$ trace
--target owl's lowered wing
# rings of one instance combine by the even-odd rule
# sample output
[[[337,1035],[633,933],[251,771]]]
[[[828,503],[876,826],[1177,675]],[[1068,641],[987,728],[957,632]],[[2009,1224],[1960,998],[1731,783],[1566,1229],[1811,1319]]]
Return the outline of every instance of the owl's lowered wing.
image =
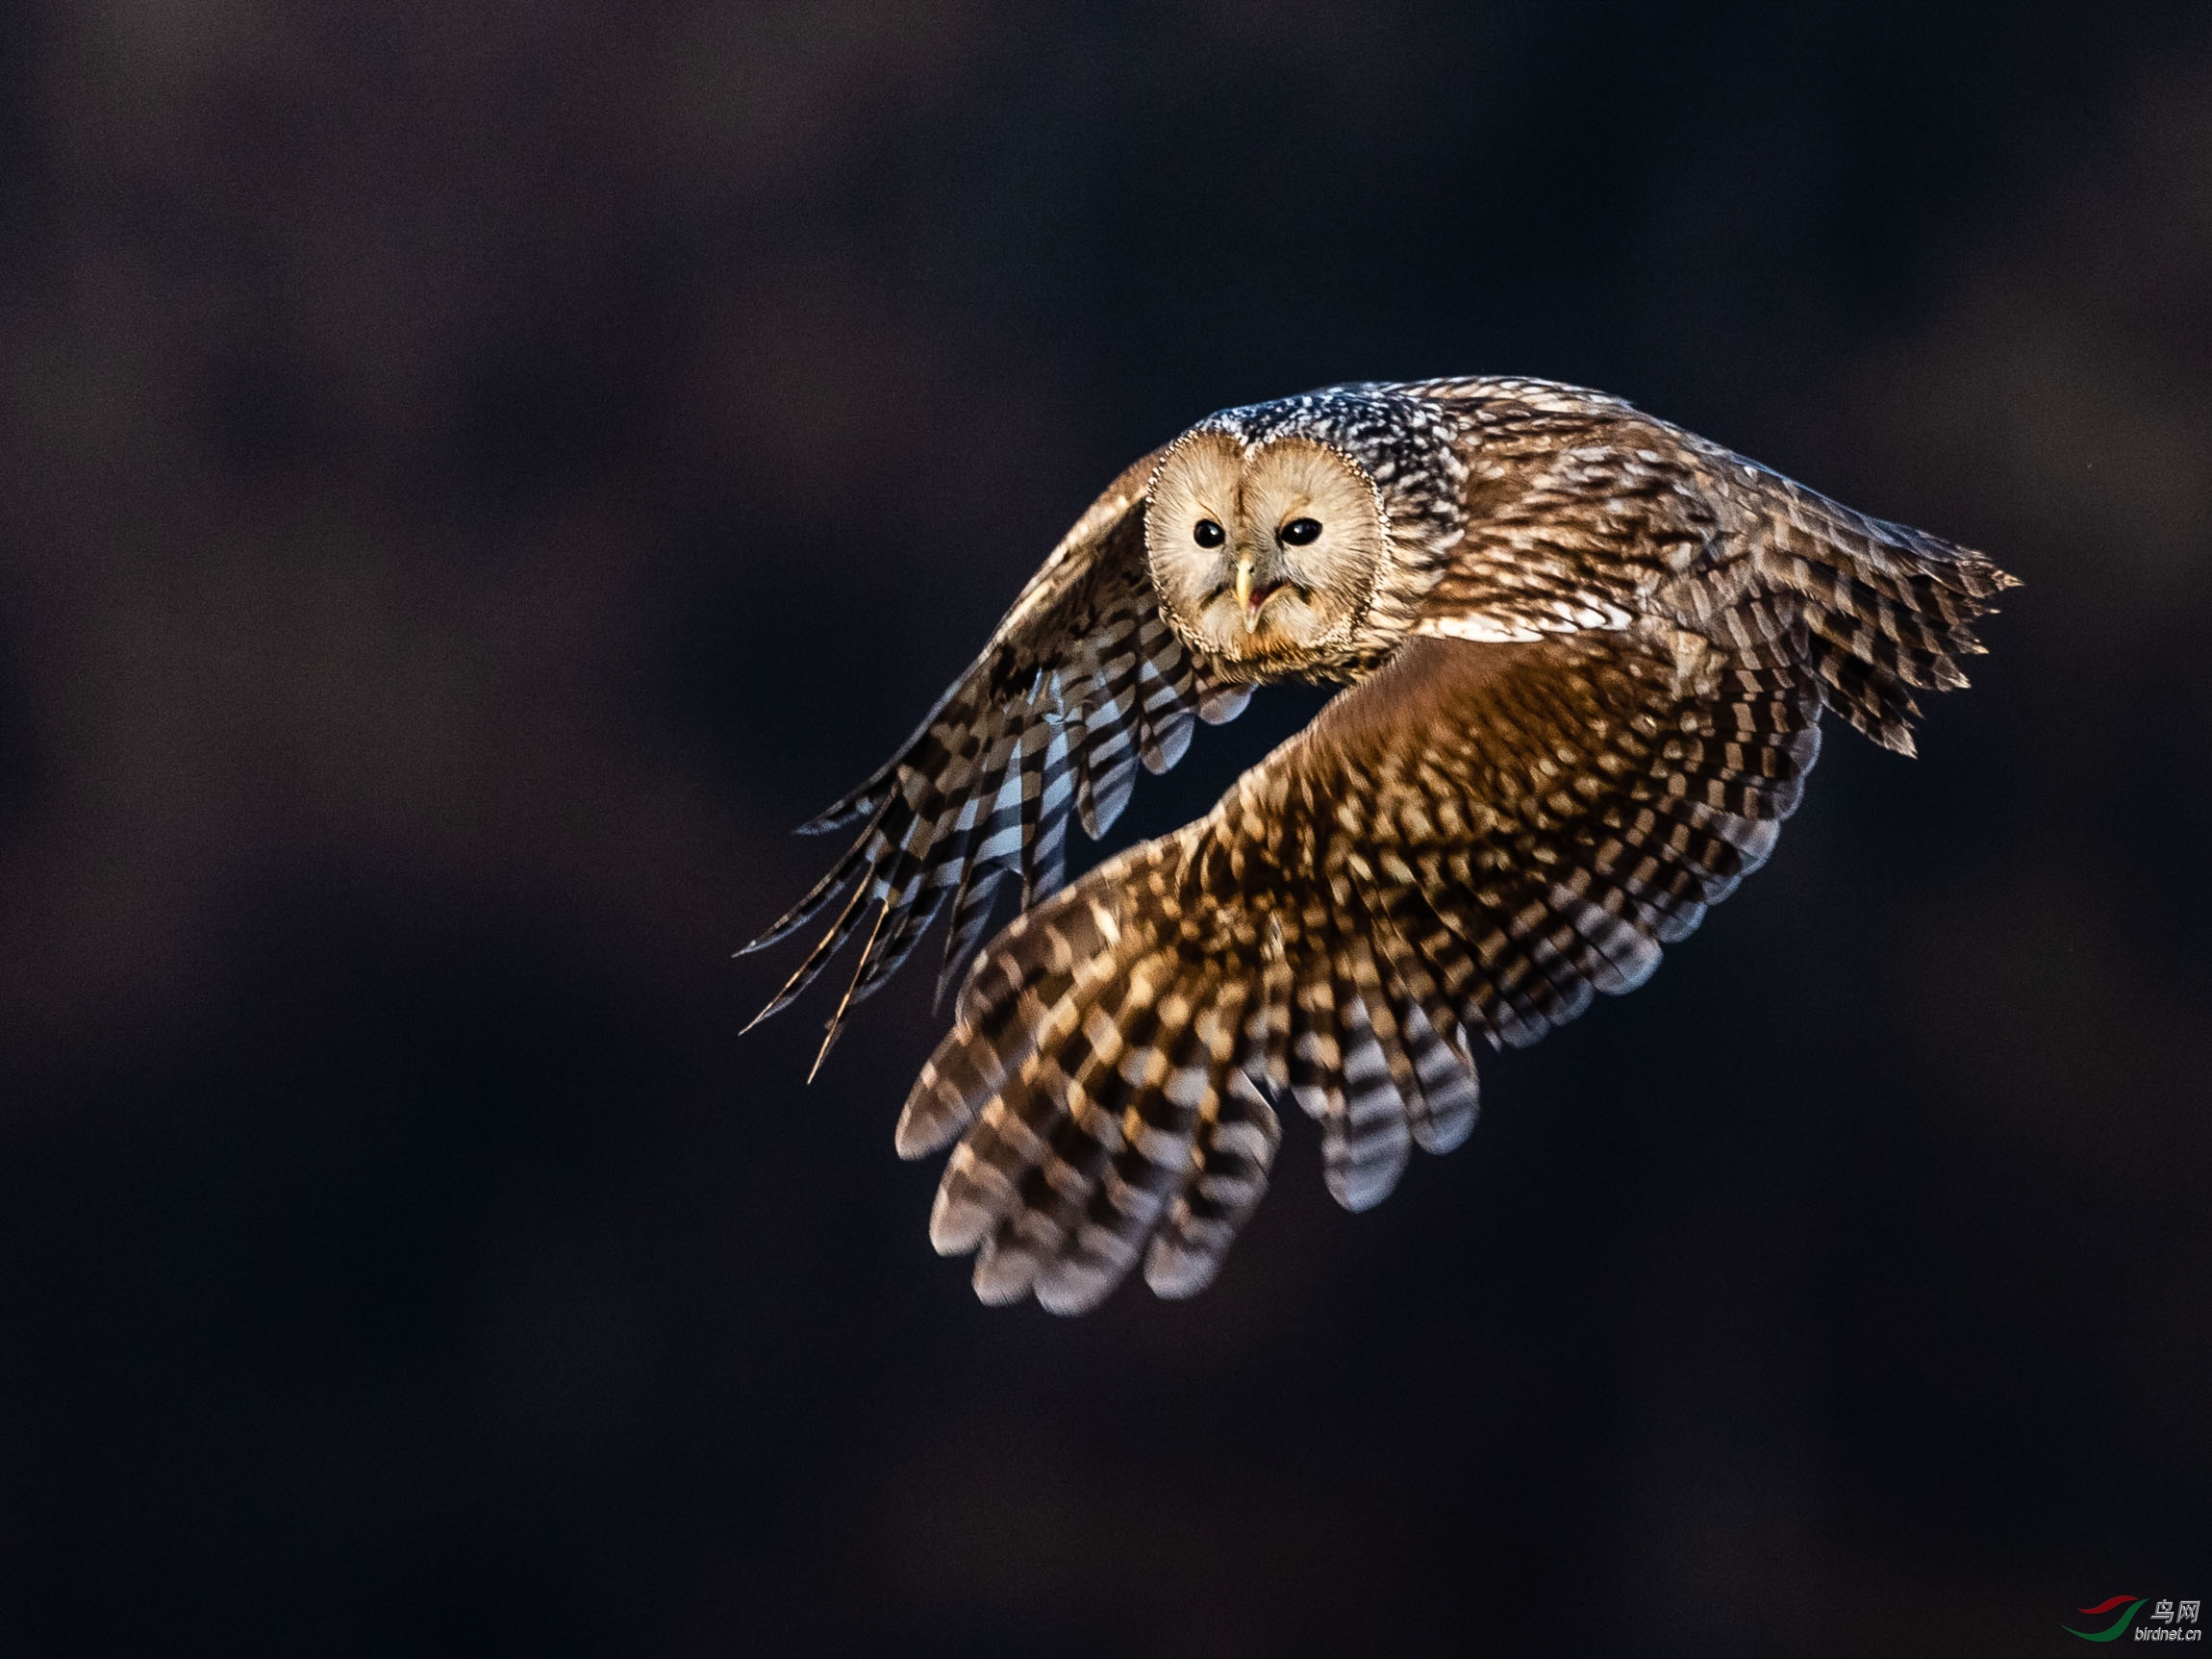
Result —
[[[853,891],[829,930],[758,1018],[778,1012],[816,979],[838,949],[867,929],[867,942],[850,987],[829,1024],[832,1041],[845,1013],[899,967],[941,911],[951,911],[942,987],[986,929],[1001,881],[1018,875],[1023,906],[1063,884],[1068,819],[1072,813],[1095,839],[1126,805],[1139,761],[1155,773],[1170,767],[1188,747],[1194,718],[1219,723],[1242,712],[1250,689],[1215,681],[1194,663],[1160,616],[1145,565],[1143,498],[1157,454],[1129,466],[1083,515],[1023,590],[983,651],[889,763],[801,831],[821,834],[863,822],[857,842],[813,890],[746,949],[773,945],[816,917],[848,887]]]
[[[1161,1295],[1188,1295],[1207,1284],[1264,1185],[1278,1131],[1266,1098],[1287,1091],[1322,1124],[1328,1190],[1346,1207],[1363,1210],[1388,1194],[1415,1144],[1441,1152],[1464,1140],[1477,1109],[1473,1043],[1524,1044],[1582,1013],[1595,992],[1627,992],[1769,853],[1817,755],[1821,684],[1786,648],[1736,651],[1657,623],[1516,644],[1420,638],[1243,779],[1206,819],[1123,854],[1015,923],[988,948],[961,993],[957,1022],[918,1079],[898,1128],[901,1153],[917,1157],[961,1133],[932,1217],[932,1241],[945,1253],[978,1249],[975,1288],[989,1301],[1035,1294],[1048,1309],[1079,1312],[1112,1290],[1149,1242],[1144,1276]]]

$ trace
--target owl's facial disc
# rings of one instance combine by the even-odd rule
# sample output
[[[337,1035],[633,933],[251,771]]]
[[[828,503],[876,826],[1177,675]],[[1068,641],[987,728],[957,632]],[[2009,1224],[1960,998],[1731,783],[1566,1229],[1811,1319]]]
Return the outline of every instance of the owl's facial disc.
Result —
[[[1169,620],[1186,639],[1211,656],[1257,669],[1292,668],[1347,639],[1370,596],[1384,552],[1385,534],[1374,490],[1365,474],[1341,452],[1310,440],[1285,437],[1248,450],[1229,434],[1200,431],[1175,446],[1154,481],[1147,505],[1146,540],[1153,577]]]

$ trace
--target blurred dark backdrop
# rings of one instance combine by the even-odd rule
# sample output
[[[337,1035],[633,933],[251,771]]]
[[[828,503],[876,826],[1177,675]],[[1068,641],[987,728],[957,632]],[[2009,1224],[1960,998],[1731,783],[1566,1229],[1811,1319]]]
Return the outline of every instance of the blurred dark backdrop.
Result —
[[[1269,2],[103,0],[0,13],[0,1649],[12,1654],[1316,1654],[1546,1650],[1694,1655],[2043,1652],[2096,1599],[2212,1591],[2212,904],[2200,870],[2212,792],[2212,29],[2200,5]],[[1478,1135],[1366,1218],[1332,1209],[1301,1119],[1266,1204],[1212,1293],[1177,1306],[1128,1291],[1087,1321],[981,1307],[923,1238],[936,1169],[894,1161],[892,1119],[939,1026],[911,969],[805,1089],[821,1002],[738,1037],[792,958],[730,960],[831,850],[785,836],[900,739],[1070,519],[1123,463],[1209,410],[1343,378],[1526,372],[1608,388],[1864,507],[1985,548],[2021,575],[1971,692],[1937,700],[1912,765],[1838,733],[1777,858],[1638,994],[1491,1068]],[[1116,844],[1196,812],[1313,705],[1279,692],[1144,789]]]

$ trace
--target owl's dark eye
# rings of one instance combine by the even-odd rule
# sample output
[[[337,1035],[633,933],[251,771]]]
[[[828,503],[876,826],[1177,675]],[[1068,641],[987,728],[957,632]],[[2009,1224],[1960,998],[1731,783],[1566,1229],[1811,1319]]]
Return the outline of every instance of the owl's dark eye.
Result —
[[[1281,526],[1279,533],[1280,540],[1291,545],[1306,545],[1317,540],[1322,528],[1320,522],[1310,517],[1298,517]]]
[[[1194,527],[1194,539],[1199,546],[1211,548],[1221,545],[1225,540],[1224,528],[1216,521],[1208,518],[1198,520]]]

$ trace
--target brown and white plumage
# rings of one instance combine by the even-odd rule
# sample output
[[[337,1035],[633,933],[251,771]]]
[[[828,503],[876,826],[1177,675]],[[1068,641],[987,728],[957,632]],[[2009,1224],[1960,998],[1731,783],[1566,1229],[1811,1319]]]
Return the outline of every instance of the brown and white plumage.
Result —
[[[867,941],[836,1025],[948,907],[947,975],[985,927],[996,885],[1018,873],[1024,910],[980,955],[897,1125],[903,1157],[955,1145],[930,1223],[942,1253],[974,1252],[977,1294],[1072,1313],[1096,1304],[1136,1264],[1162,1295],[1202,1289],[1266,1185],[1286,1093],[1321,1122],[1328,1190],[1352,1210],[1380,1201],[1416,1146],[1443,1152],[1466,1138],[1477,1112],[1476,1046],[1530,1043],[1604,993],[1626,993],[1771,851],[1813,765],[1827,706],[1881,744],[1910,754],[1915,691],[1965,685],[1957,659],[1980,651],[1970,626],[2011,579],[1974,552],[1851,511],[1612,398],[1541,382],[1477,379],[1339,389],[1217,415],[1122,474],[1053,553],[976,662],[894,761],[809,828],[867,822],[847,857],[759,943],[782,939],[852,889],[835,925],[767,1012],[797,995],[847,938]],[[1308,728],[1244,775],[1207,817],[1060,886],[1068,815],[1098,835],[1124,804],[1138,760],[1160,771],[1180,757],[1194,719],[1233,716],[1254,684],[1292,676],[1350,683]]]
[[[1195,717],[1219,722],[1242,711],[1250,689],[1219,681],[1183,650],[1153,601],[1143,561],[1143,497],[1156,458],[1148,456],[1126,470],[1076,524],[1023,591],[985,649],[890,763],[801,830],[824,834],[865,819],[863,833],[839,864],[749,948],[773,944],[808,923],[849,887],[852,893],[831,928],[759,1018],[779,1011],[810,984],[838,948],[867,929],[867,946],[832,1027],[898,967],[941,910],[952,911],[941,986],[981,936],[1000,882],[1018,876],[1022,903],[1061,886],[1069,812],[1094,839],[1105,832],[1128,802],[1138,763],[1164,772],[1187,750]]]

